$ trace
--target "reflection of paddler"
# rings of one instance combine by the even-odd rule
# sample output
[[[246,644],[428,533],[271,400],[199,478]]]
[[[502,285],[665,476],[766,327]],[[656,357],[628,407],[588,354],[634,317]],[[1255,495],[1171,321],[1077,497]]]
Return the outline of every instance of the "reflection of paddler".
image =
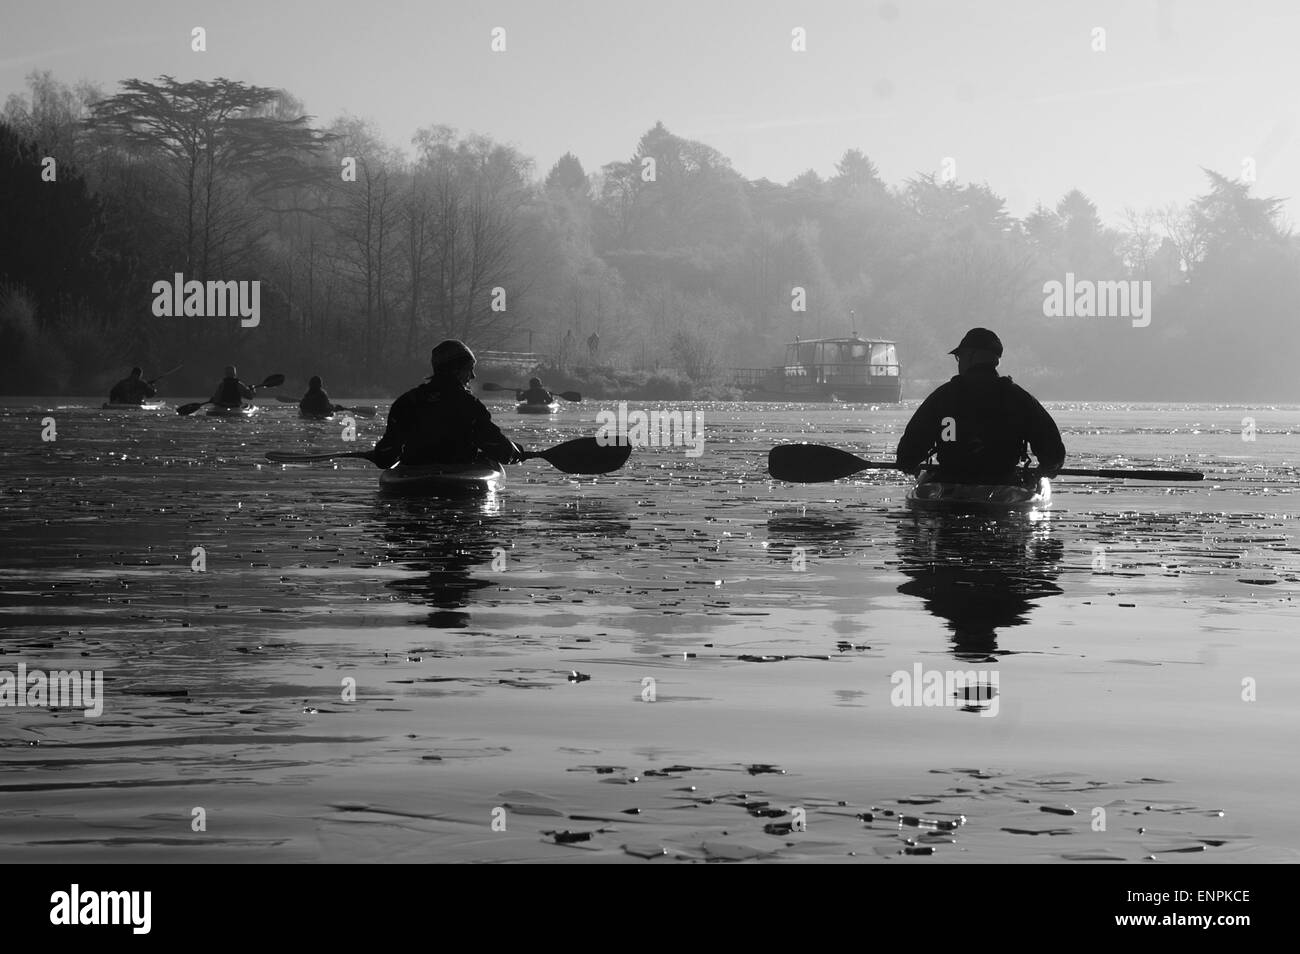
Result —
[[[432,501],[418,498],[395,498],[385,502],[376,515],[382,539],[388,544],[391,561],[411,572],[384,584],[409,603],[433,607],[426,620],[426,625],[436,628],[462,628],[469,624],[471,607],[476,591],[500,585],[483,574],[475,575],[475,569],[486,570],[491,565],[498,542],[488,536],[481,502]]]
[[[910,579],[898,587],[898,592],[925,600],[925,610],[945,621],[952,634],[952,653],[958,659],[981,661],[997,651],[997,630],[1026,624],[1037,600],[1064,592],[1056,583],[1062,554],[1062,542],[1052,537],[1046,525],[1020,521],[990,526],[987,522],[941,516],[919,517],[898,522],[896,531],[901,572]]]

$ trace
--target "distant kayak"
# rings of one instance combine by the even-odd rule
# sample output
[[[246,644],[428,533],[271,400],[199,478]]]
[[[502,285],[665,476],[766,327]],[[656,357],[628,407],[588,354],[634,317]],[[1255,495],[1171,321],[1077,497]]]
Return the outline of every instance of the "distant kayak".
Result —
[[[547,404],[531,404],[527,402],[519,402],[516,407],[517,412],[523,414],[548,414],[558,412],[560,407],[559,402],[554,402]]]
[[[317,421],[330,421],[334,420],[335,416],[334,412],[324,413],[315,413],[300,410],[299,417],[303,419]]]
[[[907,506],[914,510],[933,512],[990,513],[1026,512],[1046,509],[1051,506],[1051,488],[1049,479],[1042,478],[1036,486],[1009,484],[985,485],[963,484],[929,481],[920,482],[908,491],[906,497]]]
[[[250,417],[258,410],[256,405],[249,404],[247,405],[213,405],[207,409],[206,415],[214,417],[243,418]]]
[[[490,493],[504,478],[504,470],[492,461],[483,460],[466,465],[410,465],[399,463],[381,473],[379,479],[380,490],[390,493],[437,496],[470,496]]]
[[[147,401],[142,403],[105,402],[101,408],[105,410],[135,410],[156,411],[166,407],[166,401]]]

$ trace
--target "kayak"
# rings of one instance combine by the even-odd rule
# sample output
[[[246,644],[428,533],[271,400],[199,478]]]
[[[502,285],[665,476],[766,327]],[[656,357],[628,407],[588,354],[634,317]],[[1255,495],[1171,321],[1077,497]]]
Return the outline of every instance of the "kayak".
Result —
[[[547,404],[530,404],[526,402],[519,402],[516,408],[517,412],[523,414],[548,414],[558,412],[560,407],[559,402],[554,402]]]
[[[138,410],[155,411],[163,408],[167,405],[165,401],[147,401],[142,403],[104,402],[101,408],[105,410]]]
[[[1001,484],[992,485],[960,484],[926,480],[924,478],[906,493],[906,505],[913,510],[932,512],[995,513],[1027,512],[1048,509],[1051,505],[1051,488],[1049,479],[1041,478],[1037,485]]]
[[[481,460],[465,465],[411,465],[399,463],[380,473],[379,484],[381,491],[392,493],[437,496],[470,496],[491,493],[505,476],[501,466],[489,460]]]
[[[214,405],[209,407],[206,412],[206,416],[219,417],[242,418],[251,417],[257,410],[257,406],[249,404],[236,406],[226,405]]]
[[[334,412],[324,413],[313,413],[300,410],[299,416],[303,419],[317,421],[330,421],[334,420]]]

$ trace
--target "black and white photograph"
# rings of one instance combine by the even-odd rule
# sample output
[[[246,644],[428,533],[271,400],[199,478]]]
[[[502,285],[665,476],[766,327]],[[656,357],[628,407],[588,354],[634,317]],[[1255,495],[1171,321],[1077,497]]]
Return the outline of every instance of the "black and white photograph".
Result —
[[[911,868],[990,865],[1130,874],[1093,912],[1115,935],[1161,924],[1241,939],[1253,902],[1237,872],[1299,861],[1300,695],[1300,7],[1290,0],[813,0],[485,0],[183,0],[6,0],[0,27],[0,863],[77,871],[31,918],[149,933],[148,901],[89,878],[90,867],[313,864],[840,864]]]

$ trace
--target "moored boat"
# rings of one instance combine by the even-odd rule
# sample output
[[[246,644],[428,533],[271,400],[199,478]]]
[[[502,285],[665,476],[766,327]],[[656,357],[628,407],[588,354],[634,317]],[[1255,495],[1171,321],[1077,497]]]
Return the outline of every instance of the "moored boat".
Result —
[[[840,338],[797,339],[787,344],[784,365],[771,368],[739,368],[733,370],[733,385],[742,391],[746,400],[869,403],[898,403],[901,398],[902,374],[894,341],[874,338],[864,339],[855,333],[852,337]]]
[[[156,411],[166,407],[166,401],[146,401],[141,403],[106,402],[102,404],[102,409],[107,410],[133,410]]]
[[[923,471],[917,483],[906,493],[906,502],[909,509],[931,512],[980,513],[994,514],[1045,510],[1051,506],[1051,486],[1048,478],[1040,478],[1034,484],[963,484],[929,480]]]
[[[239,418],[251,417],[257,410],[257,406],[249,403],[244,405],[213,405],[207,409],[206,416],[218,417]]]
[[[398,494],[438,496],[471,496],[487,494],[494,490],[504,478],[504,472],[500,465],[492,461],[484,459],[469,464],[455,465],[414,465],[399,463],[383,471],[378,478],[381,491]]]
[[[548,404],[531,404],[527,402],[519,402],[516,407],[517,412],[523,414],[547,414],[559,412],[560,407],[559,402],[552,402]]]

